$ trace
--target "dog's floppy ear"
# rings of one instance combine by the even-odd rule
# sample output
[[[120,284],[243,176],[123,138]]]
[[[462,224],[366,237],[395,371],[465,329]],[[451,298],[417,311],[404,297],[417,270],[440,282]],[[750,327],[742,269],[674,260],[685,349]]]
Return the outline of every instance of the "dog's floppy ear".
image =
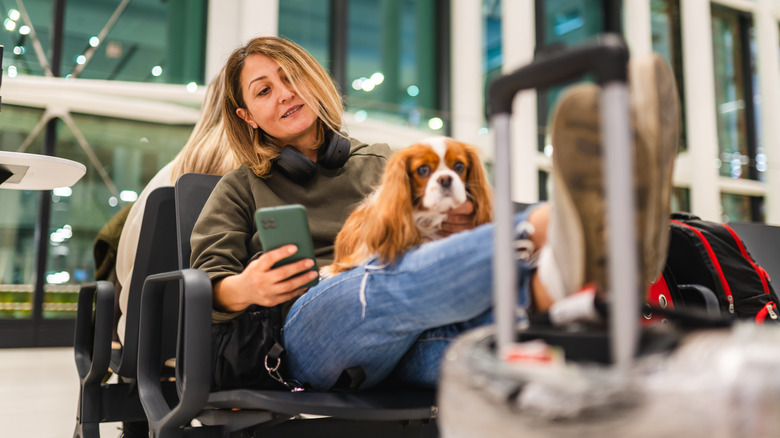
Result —
[[[464,144],[469,160],[469,169],[466,182],[467,190],[474,205],[475,215],[475,224],[480,225],[492,221],[493,213],[493,204],[492,191],[486,176],[480,156],[478,148],[468,144]]]
[[[411,183],[409,179],[408,170],[409,162],[412,156],[407,148],[394,154],[386,167],[380,191],[373,205],[375,215],[369,223],[363,224],[365,241],[370,251],[376,253],[386,262],[395,262],[397,256],[404,250],[419,243],[420,236],[412,215],[413,207]]]

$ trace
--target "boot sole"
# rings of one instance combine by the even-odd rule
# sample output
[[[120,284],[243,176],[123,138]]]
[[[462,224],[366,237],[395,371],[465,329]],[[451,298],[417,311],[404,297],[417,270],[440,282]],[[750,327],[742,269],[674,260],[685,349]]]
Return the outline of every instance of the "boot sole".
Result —
[[[567,251],[554,251],[555,257],[566,256],[567,260],[556,260],[563,277],[569,294],[589,283],[595,283],[598,291],[605,291],[607,287],[606,271],[607,255],[605,240],[605,202],[603,178],[603,156],[599,123],[599,100],[600,88],[592,84],[579,84],[565,91],[559,100],[558,109],[552,124],[553,158],[553,179],[554,207],[560,210],[556,216],[564,219],[556,228],[561,234],[561,242],[567,245]]]
[[[669,238],[670,199],[673,186],[673,167],[676,156],[679,137],[680,110],[677,90],[673,73],[663,58],[656,54],[634,58],[629,64],[629,72],[636,152],[635,166],[638,219],[637,223],[642,240],[642,276],[645,284],[655,281],[662,271],[666,260]],[[647,171],[654,167],[660,171],[657,172]],[[647,212],[642,213],[643,207]]]

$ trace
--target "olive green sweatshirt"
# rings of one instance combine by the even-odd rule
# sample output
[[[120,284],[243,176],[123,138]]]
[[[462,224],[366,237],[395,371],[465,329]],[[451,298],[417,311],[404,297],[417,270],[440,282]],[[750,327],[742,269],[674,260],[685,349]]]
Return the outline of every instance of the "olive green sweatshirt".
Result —
[[[220,180],[205,205],[194,227],[191,238],[192,255],[191,266],[206,272],[213,283],[225,277],[242,272],[249,262],[260,255],[262,251],[254,219],[255,211],[259,208],[301,203],[306,209],[318,266],[322,267],[332,262],[334,240],[349,214],[363,198],[379,185],[387,160],[392,152],[387,144],[367,145],[351,138],[350,157],[344,166],[338,169],[329,169],[319,166],[314,176],[308,181],[301,183],[294,182],[284,174],[273,169],[267,177],[259,178],[247,167],[243,166],[227,174]],[[213,311],[214,322],[222,322],[237,316],[241,312],[229,314]],[[292,304],[291,301],[282,306],[284,317]]]

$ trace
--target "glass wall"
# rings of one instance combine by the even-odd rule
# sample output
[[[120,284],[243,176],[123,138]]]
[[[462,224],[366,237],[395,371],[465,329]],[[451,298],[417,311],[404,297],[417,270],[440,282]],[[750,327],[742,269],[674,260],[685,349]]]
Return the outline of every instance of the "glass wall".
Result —
[[[672,191],[670,205],[672,213],[676,211],[683,212],[690,212],[691,210],[690,189],[686,188],[678,187],[674,187]]]
[[[149,117],[112,115],[110,99],[91,112],[64,109],[73,125],[58,120],[53,154],[86,163],[87,175],[73,187],[50,193],[0,190],[0,317],[5,321],[34,319],[33,296],[40,289],[41,318],[72,318],[77,284],[95,277],[93,247],[98,230],[137,194],[164,163],[171,159],[184,143],[191,129],[190,123],[157,121]],[[422,133],[447,133],[450,127],[449,22],[450,2],[443,0],[279,0],[278,33],[301,44],[332,72],[342,86],[348,111],[357,120],[370,119],[418,129]],[[10,90],[17,79],[39,78],[54,70],[75,80],[62,85],[92,83],[84,79],[163,84],[203,83],[207,0],[67,0],[0,0],[0,44],[4,44],[4,90]],[[714,54],[720,172],[723,180],[731,178],[763,182],[768,163],[758,134],[760,103],[756,96],[755,47],[751,14],[713,5],[712,29]],[[558,45],[575,45],[595,37],[606,27],[605,0],[536,0],[537,46],[542,51]],[[45,116],[48,98],[34,104],[9,100],[5,99],[0,117],[0,150],[44,152],[44,133],[31,136]],[[671,63],[679,84],[683,84],[680,0],[650,0],[653,48]],[[501,0],[482,0],[483,83],[477,85],[484,88],[502,69],[501,27],[512,25],[511,17],[501,17]],[[762,220],[764,198],[724,192],[721,196],[724,219]],[[539,151],[549,153],[546,123],[561,86],[538,93]],[[676,209],[690,210],[692,195],[687,187],[675,188],[673,203]],[[62,37],[53,45],[56,4],[62,4]],[[50,220],[45,230],[37,231],[42,201],[50,207]],[[45,247],[44,284],[37,284],[36,258]],[[540,199],[547,199],[547,173],[539,173]],[[141,105],[165,100],[151,95],[137,98]],[[55,69],[48,63],[55,51],[62,55]],[[174,101],[175,106],[197,107],[197,101]]]
[[[71,318],[75,316],[76,294],[81,283],[95,279],[95,266],[93,250],[96,237],[106,222],[123,207],[130,204],[152,176],[174,156],[185,142],[191,130],[191,125],[167,125],[78,114],[73,114],[72,118],[79,133],[88,143],[82,144],[67,124],[58,121],[56,155],[87,165],[86,175],[72,187],[55,189],[51,193],[51,210],[49,227],[42,235],[48,250],[46,265],[43,307],[43,318]],[[35,259],[37,252],[36,225],[40,207],[41,193],[34,191],[0,190],[0,251],[0,318],[31,318],[36,271]],[[0,119],[0,143],[3,150],[17,151],[44,113],[41,109],[4,104]],[[43,153],[44,135],[39,135],[24,151],[33,153]],[[88,151],[93,151],[96,161],[90,159]]]
[[[717,129],[718,135],[718,162],[720,175],[727,178],[765,181],[766,159],[758,134],[760,108],[758,96],[758,81],[756,75],[756,54],[754,32],[751,15],[746,13],[714,5],[712,9],[712,26]],[[723,193],[721,197],[724,220],[764,221],[763,198]]]
[[[64,9],[61,48],[61,62],[55,71],[62,72],[59,76],[143,82],[187,83],[192,82],[203,83],[203,70],[205,51],[206,0],[118,0],[112,1],[68,0]],[[53,7],[56,2],[49,0],[0,0],[0,44],[5,46],[3,64],[10,78],[18,74],[43,76],[52,71],[49,58],[52,51],[53,21]]]
[[[5,46],[3,57],[2,111],[0,115],[0,150],[53,155],[86,164],[87,172],[74,186],[46,191],[0,190],[0,305],[0,346],[62,345],[72,342],[72,320],[75,315],[77,292],[81,283],[95,280],[95,241],[101,228],[121,209],[130,205],[149,179],[185,145],[200,102],[184,89],[164,84],[186,84],[192,92],[203,82],[207,1],[203,0],[118,0],[102,1],[0,0],[0,44]],[[165,92],[138,92],[130,82],[144,82]],[[41,76],[55,76],[69,80],[43,81]],[[117,86],[105,87],[104,80],[114,80]],[[56,333],[55,340],[39,333]]]
[[[537,52],[576,45],[592,39],[597,35],[603,32],[605,28],[604,5],[602,0],[548,0],[536,2],[537,12]],[[540,137],[538,149],[550,157],[552,153],[547,125],[560,93],[568,84],[563,84],[546,90],[539,90],[537,99],[538,111],[537,117],[540,129],[545,135]]]
[[[752,83],[753,48],[751,19],[747,15],[715,6],[712,10],[713,51],[715,70],[718,135],[720,157],[720,175],[734,178],[750,178],[750,141],[755,139],[754,127],[750,123],[748,98],[752,102],[752,89],[746,87]]]
[[[412,127],[445,131],[448,118],[439,108],[438,68],[436,52],[435,13],[433,0],[409,0],[399,1],[377,0],[350,0],[349,7],[346,55],[347,59],[345,92],[348,108],[361,110],[359,118],[371,116]]]
[[[35,257],[36,253],[35,230],[40,199],[40,192],[34,191],[0,190],[0,229],[0,294],[0,318],[30,318],[32,314],[32,298],[35,281]],[[0,144],[3,150],[10,150],[9,146],[13,144],[21,145],[28,132],[32,130],[43,114],[42,109],[21,109],[15,112],[12,106],[4,104],[0,116]],[[42,137],[30,146],[36,150],[42,147]]]
[[[537,53],[564,47],[575,46],[592,39],[597,35],[604,32],[605,26],[604,5],[602,0],[537,0],[535,4],[536,10],[536,49]],[[572,84],[566,83],[545,89],[537,90],[538,151],[543,152],[547,157],[552,157],[552,147],[548,124],[560,93],[563,89]],[[538,175],[539,197],[541,201],[550,199],[550,174],[546,171],[540,170]],[[588,80],[588,78],[582,78],[578,80]]]
[[[502,74],[503,61],[502,50],[502,31],[501,8],[501,0],[484,0],[482,9],[483,27],[483,59],[484,95],[487,96],[487,88],[491,81]]]
[[[683,81],[683,59],[680,22],[680,0],[650,0],[651,16],[652,50],[664,57],[672,68],[677,83],[681,108],[681,114],[685,114],[685,98],[682,87]],[[687,149],[686,140],[686,130],[685,117],[682,117],[679,144],[680,151]]]
[[[330,1],[292,0],[286,0],[279,3],[279,35],[294,41],[303,47],[316,58],[318,62],[326,68],[331,69],[331,21]]]
[[[664,57],[671,67],[677,82],[682,115],[685,115],[685,95],[683,91],[683,59],[680,22],[680,0],[650,0],[651,14],[652,50]],[[690,211],[690,190],[686,188],[675,188],[672,193],[671,203],[673,211]],[[682,116],[679,143],[679,151],[687,150],[685,117]]]
[[[368,118],[423,130],[443,134],[448,130],[449,116],[443,104],[442,90],[447,90],[448,78],[442,74],[440,42],[438,30],[447,17],[440,14],[437,0],[348,0],[342,16],[334,16],[329,2],[309,0],[280,1],[279,34],[291,39],[311,52],[342,84],[347,110],[354,113],[358,122]],[[342,21],[346,23],[345,29],[331,29],[329,24]],[[332,38],[337,33],[343,36],[343,46]],[[340,78],[335,72],[344,72],[344,77]]]
[[[721,221],[725,222],[736,221],[754,221],[763,222],[765,218],[761,209],[763,202],[763,197],[741,195],[721,193],[721,204],[723,209]]]

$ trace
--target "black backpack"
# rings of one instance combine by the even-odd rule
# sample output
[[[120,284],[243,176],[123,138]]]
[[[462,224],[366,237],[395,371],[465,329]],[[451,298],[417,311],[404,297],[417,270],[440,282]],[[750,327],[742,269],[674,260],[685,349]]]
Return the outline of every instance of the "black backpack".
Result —
[[[770,282],[766,271],[756,263],[735,231],[725,224],[706,221],[688,213],[674,213],[671,219],[669,251],[667,261],[667,267],[678,285],[701,285],[714,292],[718,300],[722,313],[740,319],[750,319],[761,325],[766,321],[778,322],[777,305],[780,301]]]

